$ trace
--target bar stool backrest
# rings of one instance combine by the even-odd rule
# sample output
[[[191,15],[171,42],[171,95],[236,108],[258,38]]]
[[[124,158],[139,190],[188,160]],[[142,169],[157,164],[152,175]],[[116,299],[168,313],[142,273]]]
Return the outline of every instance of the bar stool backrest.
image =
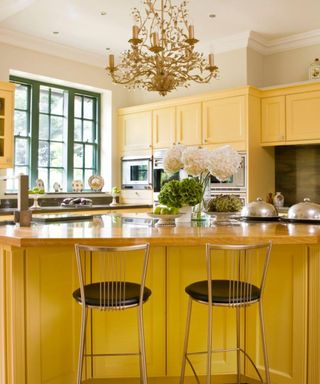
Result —
[[[268,266],[269,264],[271,248],[271,242],[252,245],[219,245],[206,243],[206,258],[208,285],[208,304],[212,306],[212,280],[228,281],[228,287],[227,300],[218,305],[233,306],[244,306],[259,301],[263,294]]]
[[[86,302],[84,286],[91,284],[95,284],[99,287],[97,303],[93,305],[86,305],[89,307],[94,307],[103,310],[120,310],[132,306],[125,302],[127,290],[129,290],[132,282],[140,285],[139,301],[139,305],[142,305],[149,257],[149,244],[144,244],[129,246],[112,247],[106,246],[91,246],[75,244],[76,259],[79,278],[81,298],[82,303]],[[132,259],[136,253],[139,258],[141,269],[138,267],[137,258]],[[135,276],[129,276],[133,269]],[[134,268],[132,265],[134,259]]]

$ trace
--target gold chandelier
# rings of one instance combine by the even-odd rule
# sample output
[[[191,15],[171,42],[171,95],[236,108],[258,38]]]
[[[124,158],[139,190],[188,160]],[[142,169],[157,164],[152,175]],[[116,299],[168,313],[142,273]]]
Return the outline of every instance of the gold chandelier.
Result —
[[[156,91],[163,96],[180,86],[188,87],[191,81],[199,83],[208,83],[212,78],[216,78],[218,73],[218,67],[214,65],[214,55],[210,53],[207,61],[203,54],[195,51],[194,46],[198,41],[194,35],[194,26],[188,23],[187,1],[183,1],[180,5],[172,5],[172,0],[144,0],[145,20],[137,8],[133,8],[132,13],[135,23],[132,28],[132,38],[128,41],[132,46],[121,54],[121,62],[116,66],[114,55],[109,54],[109,64],[106,69],[114,83],[122,84],[129,89],[142,88],[148,91]]]

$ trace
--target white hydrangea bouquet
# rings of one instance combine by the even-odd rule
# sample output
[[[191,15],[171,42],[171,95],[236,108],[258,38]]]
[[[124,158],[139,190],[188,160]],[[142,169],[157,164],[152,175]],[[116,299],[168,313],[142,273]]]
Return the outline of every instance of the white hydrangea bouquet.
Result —
[[[182,168],[188,175],[197,179],[202,185],[203,189],[202,200],[211,175],[215,176],[218,180],[223,181],[227,179],[232,175],[236,173],[241,163],[241,157],[235,149],[229,145],[224,146],[216,149],[205,149],[200,147],[196,148],[192,147],[187,147],[176,145],[167,151],[164,158],[164,171],[170,174],[177,172]]]

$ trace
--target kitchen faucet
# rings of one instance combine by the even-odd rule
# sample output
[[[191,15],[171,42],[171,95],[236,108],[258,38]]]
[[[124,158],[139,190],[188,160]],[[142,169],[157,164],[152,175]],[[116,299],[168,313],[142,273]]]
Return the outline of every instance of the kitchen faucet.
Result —
[[[22,226],[26,227],[31,225],[32,212],[29,208],[29,196],[28,192],[29,188],[29,180],[28,175],[19,174],[18,176],[10,177],[5,176],[0,178],[0,180],[6,181],[9,179],[18,179],[18,188],[17,205],[17,209],[14,213],[14,221]]]
[[[28,175],[21,174],[17,176],[18,182],[18,189],[17,206],[17,210],[14,214],[14,221],[22,226],[30,226],[32,216],[32,212],[29,208],[29,196],[28,192],[29,188],[29,180]]]

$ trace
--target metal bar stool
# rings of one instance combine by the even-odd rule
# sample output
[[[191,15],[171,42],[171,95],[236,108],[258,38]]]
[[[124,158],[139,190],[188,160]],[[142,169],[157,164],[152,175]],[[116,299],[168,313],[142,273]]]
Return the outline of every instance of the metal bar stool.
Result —
[[[255,303],[259,303],[259,313],[266,383],[270,384],[270,378],[266,342],[262,300],[271,249],[271,240],[267,243],[252,245],[222,245],[206,244],[206,256],[207,280],[195,282],[184,288],[189,297],[187,315],[184,345],[180,380],[180,384],[184,383],[186,363],[188,362],[198,383],[200,383],[199,379],[190,359],[189,355],[207,354],[207,362],[206,383],[211,384],[212,352],[224,352],[235,351],[237,355],[237,384],[241,383],[240,358],[240,352],[247,358],[254,368],[261,382],[265,383],[253,360],[241,346],[240,339],[240,309]],[[212,306],[218,306],[232,308],[236,309],[236,348],[212,350]],[[188,352],[188,345],[192,307],[193,302],[208,305],[208,311],[207,350],[199,352]],[[223,258],[225,268],[216,268],[217,259]],[[214,275],[219,277],[213,278]]]
[[[91,357],[91,375],[93,378],[93,357],[98,356],[133,355],[139,355],[140,369],[140,379],[143,384],[147,384],[147,374],[144,333],[143,320],[143,304],[147,301],[151,294],[151,290],[145,287],[145,282],[149,257],[149,244],[145,244],[130,246],[113,247],[101,246],[89,246],[76,244],[75,247],[76,258],[80,287],[73,292],[73,297],[82,307],[81,329],[80,338],[79,355],[77,375],[77,384],[81,384],[84,358]],[[88,310],[117,311],[127,309],[133,307],[137,307],[138,313],[138,322],[139,352],[135,353],[101,354],[94,354],[91,347],[91,354],[85,354],[85,336]],[[125,280],[128,274],[127,270],[126,258],[132,256],[133,251],[142,256],[142,271],[139,284]],[[86,276],[90,274],[90,283],[86,284]],[[94,264],[95,268],[95,277],[93,282],[93,276],[92,269]],[[86,271],[89,267],[90,272]]]

